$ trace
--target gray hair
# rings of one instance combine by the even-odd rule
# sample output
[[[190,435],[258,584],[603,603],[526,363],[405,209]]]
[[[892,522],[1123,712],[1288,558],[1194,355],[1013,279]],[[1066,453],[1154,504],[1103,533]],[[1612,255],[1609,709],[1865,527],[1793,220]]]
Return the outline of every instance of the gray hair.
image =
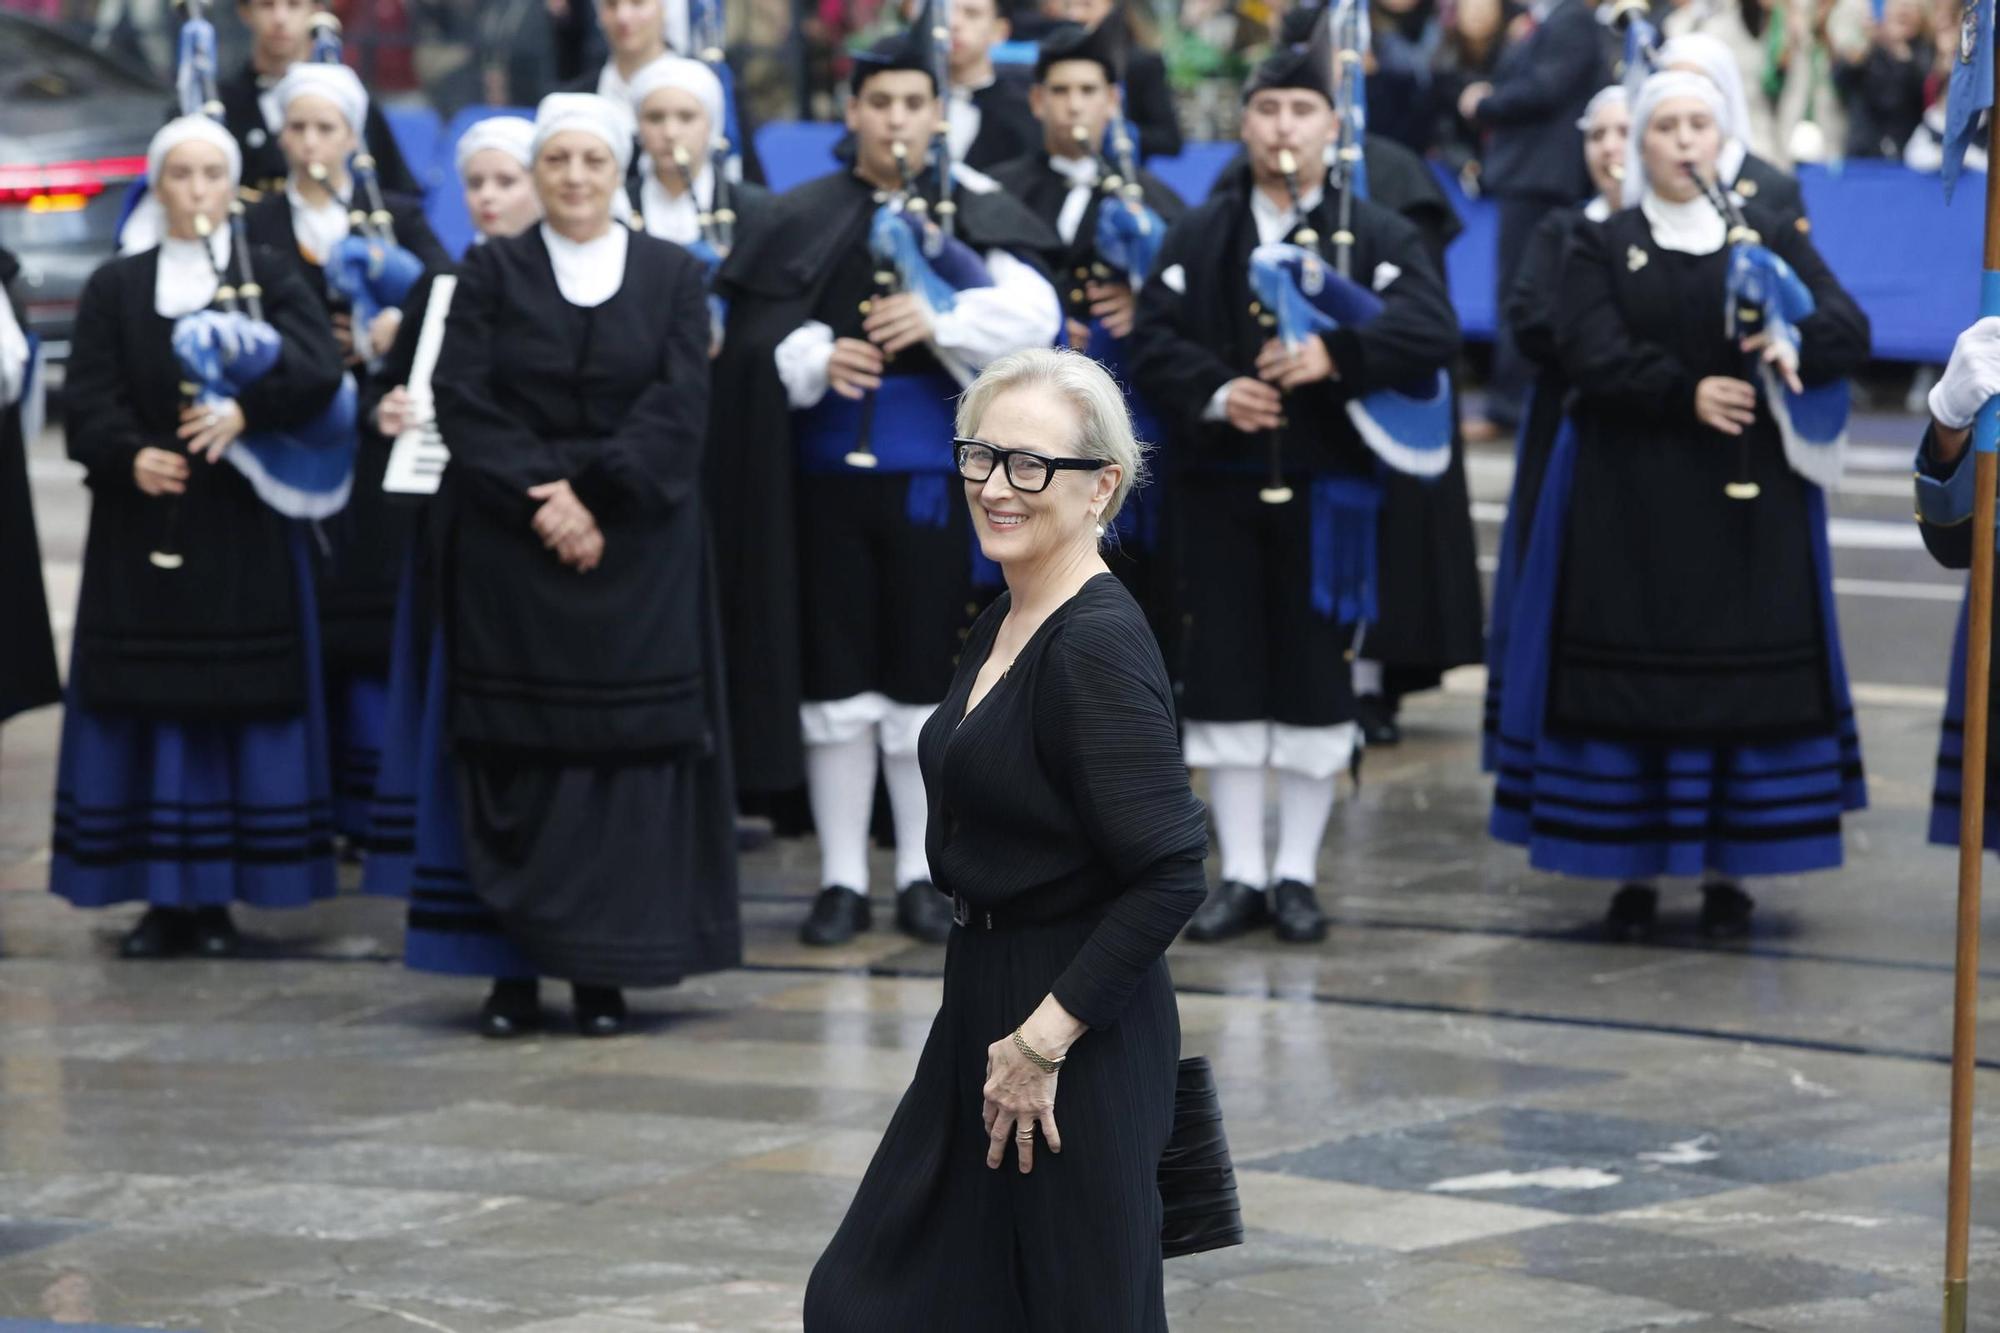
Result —
[[[1119,465],[1122,476],[1100,518],[1108,530],[1134,488],[1144,483],[1148,472],[1146,458],[1150,446],[1136,439],[1124,394],[1109,373],[1097,361],[1072,349],[1031,348],[1006,355],[988,365],[959,398],[955,429],[960,436],[974,436],[991,401],[1009,390],[1039,387],[1053,392],[1075,411],[1082,425],[1073,443],[1080,456]]]

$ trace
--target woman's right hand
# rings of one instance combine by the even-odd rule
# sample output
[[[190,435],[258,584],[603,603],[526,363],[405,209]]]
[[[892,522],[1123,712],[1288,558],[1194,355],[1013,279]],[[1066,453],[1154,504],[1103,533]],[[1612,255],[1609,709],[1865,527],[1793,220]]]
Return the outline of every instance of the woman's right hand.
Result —
[[[1725,435],[1739,436],[1754,422],[1756,413],[1756,391],[1748,381],[1724,376],[1709,376],[1698,382],[1695,392],[1695,414],[1702,423]]]
[[[412,400],[405,386],[398,385],[385,394],[378,404],[376,410],[376,425],[381,434],[392,439],[406,431],[412,423]]]
[[[189,472],[188,462],[181,453],[145,446],[136,452],[133,466],[134,482],[143,494],[150,496],[176,495],[184,493]]]

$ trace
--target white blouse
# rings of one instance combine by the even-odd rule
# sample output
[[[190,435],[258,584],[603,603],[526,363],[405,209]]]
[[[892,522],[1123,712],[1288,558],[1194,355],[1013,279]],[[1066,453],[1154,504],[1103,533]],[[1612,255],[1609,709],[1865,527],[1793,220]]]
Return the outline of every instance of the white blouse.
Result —
[[[540,225],[540,234],[549,253],[558,287],[565,300],[578,307],[593,308],[611,299],[621,289],[625,271],[630,230],[614,221],[601,236],[581,243],[565,238],[545,222]]]
[[[654,171],[648,170],[642,179],[640,203],[645,229],[650,235],[685,246],[701,239],[699,212],[712,206],[715,187],[712,169],[704,162],[693,174],[692,189],[676,196],[669,193]]]
[[[154,299],[156,314],[172,319],[209,307],[219,287],[217,272],[226,269],[232,254],[230,230],[220,226],[206,241],[165,236],[159,245]]]

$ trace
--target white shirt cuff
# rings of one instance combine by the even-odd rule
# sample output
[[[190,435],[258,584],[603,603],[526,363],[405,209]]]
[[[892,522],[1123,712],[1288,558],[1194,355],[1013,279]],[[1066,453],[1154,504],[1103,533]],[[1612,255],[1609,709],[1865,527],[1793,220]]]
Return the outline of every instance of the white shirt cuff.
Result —
[[[1228,419],[1226,407],[1230,386],[1233,381],[1226,381],[1213,394],[1203,411],[1202,420],[1210,423],[1224,422]]]
[[[976,373],[978,369],[1006,354],[1026,348],[1052,346],[1062,327],[1061,306],[1053,286],[1031,267],[1004,251],[995,249],[982,256],[994,281],[991,287],[970,288],[959,292],[952,310],[934,315],[933,341],[947,367],[955,360]]]
[[[819,321],[809,321],[793,331],[775,348],[774,359],[778,375],[786,391],[789,406],[796,411],[812,408],[825,396],[829,386],[829,365],[835,339],[829,325]]]

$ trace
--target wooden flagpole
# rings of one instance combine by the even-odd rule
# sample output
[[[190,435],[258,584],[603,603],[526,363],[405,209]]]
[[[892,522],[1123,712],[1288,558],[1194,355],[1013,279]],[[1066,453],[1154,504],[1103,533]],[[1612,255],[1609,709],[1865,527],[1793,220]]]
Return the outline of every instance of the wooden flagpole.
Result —
[[[1995,552],[1996,485],[2000,485],[2000,400],[1988,402],[1976,418],[1972,438],[1975,496],[1965,673],[1965,721],[1959,839],[1958,900],[1950,1108],[1944,1318],[1944,1333],[1965,1333],[1969,1309],[1968,1268],[1982,882],[1987,772]],[[1981,314],[2000,314],[2000,108],[1989,112]],[[2000,86],[2000,44],[1989,27],[1984,57],[1996,61],[1996,86]]]

